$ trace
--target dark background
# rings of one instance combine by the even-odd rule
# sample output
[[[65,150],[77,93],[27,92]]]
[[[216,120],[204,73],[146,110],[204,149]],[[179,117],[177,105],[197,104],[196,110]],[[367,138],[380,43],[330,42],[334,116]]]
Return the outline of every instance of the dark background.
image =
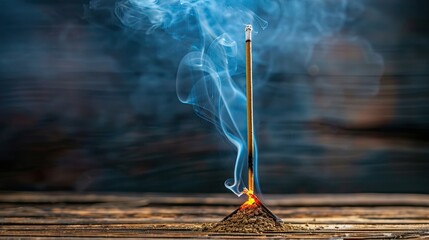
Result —
[[[84,0],[65,1],[49,0],[2,0],[0,7],[0,190],[42,190],[172,192],[227,192],[223,182],[232,176],[235,153],[233,148],[215,129],[211,124],[197,117],[190,106],[179,103],[176,94],[175,77],[178,63],[186,52],[168,34],[158,33],[156,47],[148,35],[131,35],[117,24],[101,15],[85,13]],[[429,20],[429,3],[425,0],[363,0],[365,7],[354,21],[347,22],[342,33],[324,41],[335,44],[326,54],[323,40],[316,46],[310,63],[292,71],[277,70],[255,90],[256,128],[258,132],[260,160],[260,183],[264,193],[369,192],[398,192],[429,193]],[[365,58],[365,51],[360,45],[341,36],[353,32],[368,41],[374,51],[384,58],[382,76],[373,76],[373,72],[352,77],[343,74],[353,70],[355,63],[343,69],[334,68],[339,64]],[[293,61],[294,55],[288,55],[280,61]]]

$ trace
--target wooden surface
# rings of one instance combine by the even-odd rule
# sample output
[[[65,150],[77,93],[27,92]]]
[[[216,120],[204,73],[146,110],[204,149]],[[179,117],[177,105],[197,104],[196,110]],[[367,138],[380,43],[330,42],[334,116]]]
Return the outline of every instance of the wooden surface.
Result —
[[[335,238],[356,239],[429,238],[429,195],[371,194],[336,195],[265,195],[264,202],[271,210],[297,230],[291,230],[287,232],[256,234],[232,234],[203,232],[199,230],[202,223],[215,222],[220,220],[240,205],[242,199],[235,198],[232,194],[220,195],[115,194],[36,193],[18,193],[0,193],[0,238],[21,237],[37,237],[56,238],[60,237],[97,238],[135,238],[139,237],[156,238],[170,238],[174,237],[189,238],[257,238],[261,237],[284,238]]]

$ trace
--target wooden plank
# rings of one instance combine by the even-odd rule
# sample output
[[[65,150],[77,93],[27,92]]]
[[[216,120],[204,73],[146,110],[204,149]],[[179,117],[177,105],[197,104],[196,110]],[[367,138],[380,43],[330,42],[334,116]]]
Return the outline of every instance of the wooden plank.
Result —
[[[294,229],[285,232],[265,233],[260,235],[235,233],[213,233],[200,231],[202,223],[217,222],[232,211],[240,204],[242,200],[223,195],[179,195],[157,194],[89,194],[61,193],[0,193],[0,238],[21,237],[32,237],[55,238],[59,237],[88,238],[135,238],[139,237],[158,238],[254,238],[294,238],[311,239],[336,238],[359,239],[420,238],[429,238],[429,195],[399,194],[388,195],[384,194],[300,195],[269,195],[266,202],[274,212]]]
[[[63,192],[0,192],[0,203],[5,203],[9,202],[16,203],[116,203],[115,202],[139,205],[157,204],[161,205],[165,204],[170,205],[219,205],[223,206],[240,204],[243,200],[232,194],[141,194],[103,193],[79,194]],[[264,194],[262,198],[268,205],[273,206],[429,206],[429,195],[421,194],[296,194],[286,195]]]

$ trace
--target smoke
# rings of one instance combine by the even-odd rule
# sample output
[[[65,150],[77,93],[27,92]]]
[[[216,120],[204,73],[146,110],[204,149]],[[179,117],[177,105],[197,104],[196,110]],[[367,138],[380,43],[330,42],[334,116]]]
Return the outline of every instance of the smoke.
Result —
[[[255,87],[262,87],[273,73],[296,73],[309,67],[319,69],[322,65],[314,67],[320,60],[314,53],[314,48],[330,38],[341,33],[344,23],[357,16],[362,7],[359,1],[348,2],[347,0],[284,0],[274,1],[181,0],[119,0],[114,2],[106,0],[91,0],[89,6],[89,10],[106,10],[126,28],[130,35],[140,32],[148,34],[158,55],[167,58],[176,56],[171,51],[187,52],[181,59],[178,65],[176,84],[178,97],[181,102],[192,105],[197,115],[213,123],[220,132],[233,144],[237,152],[233,178],[226,181],[224,185],[236,194],[241,196],[243,188],[242,174],[246,156],[246,98],[244,93],[244,26],[251,23],[255,28],[253,61]],[[365,49],[365,62],[376,63],[374,72],[379,76],[382,71],[382,62],[365,40],[357,40],[352,42],[363,47],[357,49]],[[255,159],[255,184],[258,191],[257,173],[257,149]],[[161,33],[167,33],[175,40],[170,42],[166,41]],[[369,86],[377,85],[376,79]],[[326,56],[330,54],[326,51],[321,51]]]

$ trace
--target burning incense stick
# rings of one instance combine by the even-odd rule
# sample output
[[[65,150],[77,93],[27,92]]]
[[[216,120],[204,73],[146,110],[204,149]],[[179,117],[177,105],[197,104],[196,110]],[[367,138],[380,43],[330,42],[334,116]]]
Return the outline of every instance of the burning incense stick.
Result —
[[[254,138],[253,109],[253,91],[252,87],[253,83],[252,76],[252,45],[251,41],[252,31],[252,26],[248,24],[245,28],[246,44],[246,86],[247,108],[247,127],[248,149],[248,192],[253,195],[254,189],[254,141],[253,136]]]
[[[245,29],[246,43],[246,84],[247,106],[247,120],[248,154],[248,189],[244,188],[243,192],[248,196],[248,200],[245,202],[237,209],[227,216],[219,223],[212,225],[205,226],[205,230],[220,231],[244,232],[275,231],[279,231],[283,230],[282,220],[272,213],[258,198],[254,193],[254,152],[255,148],[254,141],[253,106],[252,75],[252,51],[251,40],[252,26],[248,24]]]
[[[263,204],[259,200],[256,196],[254,192],[254,133],[253,110],[253,90],[252,67],[252,26],[247,24],[245,28],[246,44],[246,86],[247,108],[247,126],[248,148],[248,189],[244,188],[244,193],[248,196],[248,200],[244,203],[242,207],[251,205],[255,204],[263,209],[266,214],[278,223],[283,221],[276,216]]]

